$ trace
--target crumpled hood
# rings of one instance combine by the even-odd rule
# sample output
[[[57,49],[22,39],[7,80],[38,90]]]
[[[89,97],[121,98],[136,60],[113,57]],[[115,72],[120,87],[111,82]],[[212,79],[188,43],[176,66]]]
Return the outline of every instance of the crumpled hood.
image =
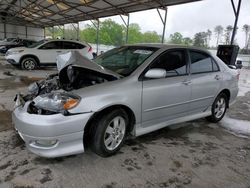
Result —
[[[59,73],[66,67],[69,65],[87,69],[98,72],[104,74],[114,76],[114,77],[119,78],[122,76],[118,74],[99,65],[83,56],[77,51],[70,51],[72,52],[65,53],[57,56],[57,68]]]

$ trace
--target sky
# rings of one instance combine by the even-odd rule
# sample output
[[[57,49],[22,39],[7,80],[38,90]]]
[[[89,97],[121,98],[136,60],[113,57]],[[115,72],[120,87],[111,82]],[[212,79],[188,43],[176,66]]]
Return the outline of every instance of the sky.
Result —
[[[222,25],[224,28],[228,25],[234,25],[235,18],[232,6],[230,0],[204,0],[201,1],[168,7],[166,29],[165,35],[165,39],[168,39],[170,34],[176,32],[180,32],[184,37],[188,37],[193,38],[194,34],[198,32],[207,31],[208,28],[213,32],[216,25]],[[141,28],[141,32],[150,31],[155,31],[159,34],[162,34],[163,26],[157,11],[155,9],[153,10],[143,11],[130,14],[130,23],[137,23]],[[237,42],[242,48],[245,43],[245,35],[242,29],[242,25],[246,24],[250,25],[250,0],[242,0],[241,9],[238,22],[238,31],[236,37]],[[121,24],[123,23],[120,16],[108,17]],[[212,35],[212,39],[209,45],[216,45],[216,39],[214,35]],[[234,0],[234,1],[237,6],[238,0]],[[109,18],[104,18],[100,20],[102,21]],[[162,15],[165,12],[161,11]]]

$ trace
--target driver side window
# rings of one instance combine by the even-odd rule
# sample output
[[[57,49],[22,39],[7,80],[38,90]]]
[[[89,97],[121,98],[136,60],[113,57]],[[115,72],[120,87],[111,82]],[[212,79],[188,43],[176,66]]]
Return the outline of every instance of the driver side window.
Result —
[[[177,76],[186,75],[187,73],[187,66],[185,52],[184,50],[175,50],[171,51],[168,51],[160,55],[154,62],[150,69],[155,68],[160,68],[166,70],[166,77],[170,77]]]

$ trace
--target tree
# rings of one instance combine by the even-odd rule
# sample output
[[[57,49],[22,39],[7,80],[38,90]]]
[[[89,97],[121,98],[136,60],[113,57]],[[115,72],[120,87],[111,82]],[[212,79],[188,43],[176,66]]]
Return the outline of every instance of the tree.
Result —
[[[100,23],[100,43],[102,44],[109,45],[113,45],[118,46],[124,44],[124,27],[121,25],[115,22],[110,19],[108,19]]]
[[[94,43],[98,42],[96,40],[96,29],[93,25],[89,25],[89,24],[85,26],[86,28],[82,30],[80,30],[80,40],[85,41],[90,43]]]
[[[193,40],[192,39],[188,37],[184,37],[182,41],[183,44],[187,46],[191,46],[193,42]]]
[[[223,32],[223,27],[221,25],[217,25],[214,30],[215,34],[216,34],[217,42],[216,41],[216,45],[217,47],[220,40],[221,36]]]
[[[233,27],[230,25],[228,25],[225,30],[225,35],[224,33],[225,39],[225,44],[230,44],[231,34],[232,36]]]
[[[207,41],[205,42],[208,44],[206,44],[208,48],[210,45],[211,38],[212,34],[212,31],[208,29],[207,32]]]
[[[244,26],[243,24],[243,28],[242,28],[245,33],[245,48],[248,49],[248,45],[249,35],[250,29],[250,25],[245,24]]]
[[[193,44],[194,46],[201,47],[207,47],[207,41],[206,43],[207,37],[207,33],[205,32],[198,32],[200,33],[196,33],[193,40],[194,41]]]
[[[157,43],[161,41],[161,35],[158,35],[156,31],[148,31],[144,33],[143,34],[143,42],[150,43]]]
[[[140,30],[141,30],[140,26],[139,25],[135,23],[131,23],[129,26],[129,32],[128,43],[131,44],[135,43],[139,43],[143,41],[143,35]]]
[[[177,44],[182,44],[183,42],[183,37],[181,33],[177,32],[175,32],[175,33],[170,35],[170,43]]]

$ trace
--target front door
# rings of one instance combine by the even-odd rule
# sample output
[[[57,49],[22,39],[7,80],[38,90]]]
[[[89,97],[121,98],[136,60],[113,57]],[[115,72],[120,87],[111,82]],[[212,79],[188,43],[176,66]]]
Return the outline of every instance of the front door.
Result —
[[[142,126],[147,127],[152,125],[184,116],[187,114],[189,103],[188,105],[188,100],[190,100],[191,92],[190,79],[188,73],[187,59],[187,55],[186,50],[182,49],[178,49],[165,52],[156,59],[148,69],[157,68],[165,69],[167,73],[166,78],[156,79],[143,79],[142,107]]]

